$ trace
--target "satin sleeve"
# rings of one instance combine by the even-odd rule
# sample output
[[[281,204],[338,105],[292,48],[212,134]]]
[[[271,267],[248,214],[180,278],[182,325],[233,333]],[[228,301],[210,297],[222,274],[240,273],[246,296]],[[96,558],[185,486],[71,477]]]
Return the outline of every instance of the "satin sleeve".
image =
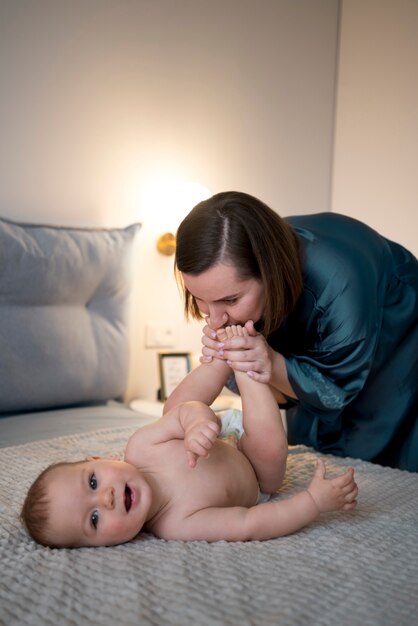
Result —
[[[329,287],[318,301],[312,293],[310,298],[315,300],[312,306],[308,306],[309,314],[305,319],[305,329],[301,321],[300,333],[306,332],[303,351],[292,351],[285,356],[288,378],[300,404],[306,408],[331,419],[343,409],[363,388],[372,364],[376,349],[381,321],[381,309],[377,303],[376,294],[367,281],[360,281],[355,277],[342,279],[339,275],[329,283]]]
[[[359,392],[362,388],[366,379],[369,368],[367,355],[364,350],[364,342],[360,342],[356,345],[348,346],[334,355],[334,364],[327,364],[325,359],[319,355],[314,358],[292,356],[285,359],[289,381],[297,397],[297,403],[318,415],[320,413],[326,418],[333,419]]]
[[[297,311],[284,330],[288,335],[285,341],[289,348],[282,353],[285,359],[289,381],[298,399],[298,403],[306,410],[333,419],[361,391],[369,374],[378,345],[381,325],[386,280],[382,280],[382,265],[370,263],[364,267],[364,258],[357,260],[351,256],[344,259],[339,258],[325,260],[314,276],[310,276],[306,282],[304,295]]]

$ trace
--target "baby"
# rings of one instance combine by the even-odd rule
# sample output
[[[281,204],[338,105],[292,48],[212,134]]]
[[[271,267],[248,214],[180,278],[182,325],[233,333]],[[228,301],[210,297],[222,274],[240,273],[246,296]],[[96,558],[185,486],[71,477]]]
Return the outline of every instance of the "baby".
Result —
[[[243,428],[237,423],[236,414],[216,415],[207,404],[200,401],[185,401],[169,408],[162,418],[137,430],[128,440],[123,461],[93,457],[74,463],[59,463],[44,470],[31,487],[22,509],[22,518],[31,536],[41,544],[56,547],[107,546],[128,542],[143,530],[165,539],[219,541],[265,540],[295,532],[316,519],[322,512],[354,509],[358,491],[352,468],[332,479],[325,479],[325,463],[319,459],[312,479],[306,490],[284,500],[259,502],[266,499],[262,494],[274,494],[282,483],[286,469],[287,443],[279,409],[268,385],[253,380],[244,372],[235,372],[243,407]],[[200,365],[186,377],[184,388],[199,384],[221,389],[230,371],[229,366],[223,361],[215,359],[210,363]],[[228,337],[247,332],[241,327],[231,327],[224,330]],[[236,444],[231,445],[231,434]]]

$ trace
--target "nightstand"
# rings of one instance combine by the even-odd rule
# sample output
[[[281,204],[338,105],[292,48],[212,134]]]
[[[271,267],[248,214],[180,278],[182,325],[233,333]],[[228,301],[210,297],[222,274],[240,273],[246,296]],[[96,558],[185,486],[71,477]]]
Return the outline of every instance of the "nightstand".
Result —
[[[139,413],[158,418],[162,416],[162,414],[164,403],[160,401],[144,398],[139,398],[131,401],[129,405],[131,409]],[[241,400],[239,396],[227,395],[220,395],[210,407],[216,412],[234,408],[241,409]]]

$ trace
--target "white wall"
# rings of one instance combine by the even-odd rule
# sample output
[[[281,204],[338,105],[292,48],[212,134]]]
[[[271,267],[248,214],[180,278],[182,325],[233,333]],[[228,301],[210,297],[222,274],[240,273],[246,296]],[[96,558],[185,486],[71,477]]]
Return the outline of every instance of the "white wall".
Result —
[[[128,395],[154,395],[158,385],[156,350],[143,348],[145,322],[171,320],[177,332],[174,351],[200,351],[200,328],[184,324],[181,303],[172,275],[172,259],[160,256],[155,250],[155,237],[168,226],[170,205],[157,221],[147,210],[144,193],[151,180],[167,178],[200,182],[212,192],[235,188],[258,195],[283,214],[328,210],[330,206],[334,93],[339,1],[332,0],[73,0],[0,0],[0,215],[20,220],[87,226],[123,226],[139,219],[145,223],[139,237],[132,335],[132,371]]]
[[[342,11],[334,163],[332,209],[362,219],[391,239],[398,241],[418,255],[418,2],[414,0],[342,0]]]

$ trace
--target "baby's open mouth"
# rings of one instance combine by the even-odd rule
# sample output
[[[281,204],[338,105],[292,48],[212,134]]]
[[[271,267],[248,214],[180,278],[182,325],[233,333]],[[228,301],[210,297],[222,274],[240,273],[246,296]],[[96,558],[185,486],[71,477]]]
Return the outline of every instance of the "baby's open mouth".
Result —
[[[129,512],[130,509],[132,504],[132,493],[130,488],[127,484],[125,487],[124,498],[124,500],[126,512]]]

